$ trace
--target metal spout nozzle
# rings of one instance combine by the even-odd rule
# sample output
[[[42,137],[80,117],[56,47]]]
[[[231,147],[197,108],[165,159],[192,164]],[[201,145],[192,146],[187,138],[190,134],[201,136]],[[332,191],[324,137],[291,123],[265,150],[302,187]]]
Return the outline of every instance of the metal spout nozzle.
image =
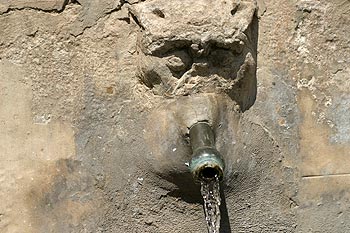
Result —
[[[215,138],[213,130],[207,122],[198,122],[192,126],[191,126],[189,134],[190,134],[190,140],[192,148],[193,153],[192,158],[189,165],[191,173],[196,181],[201,181],[214,179],[218,178],[220,180],[224,179],[223,178],[224,162],[220,154],[215,147]]]

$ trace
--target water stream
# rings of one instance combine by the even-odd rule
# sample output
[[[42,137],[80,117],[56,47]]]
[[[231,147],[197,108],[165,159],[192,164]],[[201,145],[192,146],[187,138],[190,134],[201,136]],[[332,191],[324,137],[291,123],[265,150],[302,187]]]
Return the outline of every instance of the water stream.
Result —
[[[208,233],[219,233],[220,225],[220,210],[219,208],[221,203],[219,181],[217,177],[216,179],[207,181],[202,181],[201,184],[201,193],[204,200],[204,207],[208,231]]]

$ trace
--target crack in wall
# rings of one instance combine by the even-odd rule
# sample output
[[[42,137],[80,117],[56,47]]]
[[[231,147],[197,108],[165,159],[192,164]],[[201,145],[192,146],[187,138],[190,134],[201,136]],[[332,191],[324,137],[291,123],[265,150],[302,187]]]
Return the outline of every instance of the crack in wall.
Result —
[[[95,22],[93,24],[85,26],[82,28],[81,32],[77,33],[78,34],[71,33],[71,35],[77,38],[85,33],[86,30],[93,27],[97,25],[100,20],[104,20],[105,18],[110,16],[112,13],[120,11],[125,4],[126,3],[125,1],[121,1],[121,4],[116,7],[117,8],[112,9],[104,14],[103,16],[97,18]]]
[[[101,20],[102,20],[109,16],[113,13],[125,10],[125,16],[122,16],[118,19],[127,22],[129,25],[130,21],[130,10],[128,9],[126,9],[132,5],[135,5],[139,3],[140,2],[131,2],[123,0],[121,0],[118,5],[109,10],[108,10],[104,12],[102,11],[100,16],[96,16],[98,17],[94,20],[95,21],[90,23],[86,23],[87,25],[82,26],[82,29],[81,29],[76,32],[72,32],[71,35],[75,37],[77,37],[83,34],[84,34],[85,30],[93,27]],[[84,17],[83,19],[79,19],[82,21],[85,21]]]
[[[0,12],[0,16],[3,15],[5,15],[11,12],[17,11],[28,10],[32,10],[44,12],[49,13],[59,13],[63,12],[66,6],[71,3],[73,4],[73,2],[68,1],[70,0],[65,0],[60,7],[55,8],[55,6],[50,7],[52,8],[45,9],[44,6],[39,7],[33,6],[16,6],[12,7],[10,4],[5,12]],[[28,4],[30,4],[29,2]]]
[[[336,173],[334,174],[317,175],[308,175],[302,176],[302,179],[315,179],[324,178],[339,177],[343,177],[350,176],[350,173]]]

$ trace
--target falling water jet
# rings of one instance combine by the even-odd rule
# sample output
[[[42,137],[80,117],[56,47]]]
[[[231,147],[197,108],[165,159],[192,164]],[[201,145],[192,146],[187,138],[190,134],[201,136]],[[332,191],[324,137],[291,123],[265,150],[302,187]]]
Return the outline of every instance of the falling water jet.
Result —
[[[219,233],[220,223],[220,209],[219,209],[221,201],[220,196],[219,181],[223,179],[224,162],[220,154],[215,147],[215,137],[212,129],[207,122],[198,122],[190,128],[190,139],[193,153],[189,167],[195,180],[201,184],[201,192],[204,202],[204,209],[208,230],[209,233]]]
[[[206,219],[208,230],[209,233],[219,233],[220,225],[220,221],[221,217],[220,212],[220,206],[221,202],[219,185],[219,181],[217,177],[215,178],[217,179],[213,179],[206,181],[202,181],[201,184],[201,192],[204,202],[205,219]]]

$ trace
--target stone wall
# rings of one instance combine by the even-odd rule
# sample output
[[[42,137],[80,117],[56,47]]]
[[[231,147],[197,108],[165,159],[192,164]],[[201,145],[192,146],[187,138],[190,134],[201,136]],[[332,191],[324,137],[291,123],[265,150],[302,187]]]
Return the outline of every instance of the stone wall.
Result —
[[[137,1],[83,0],[67,1],[53,0],[39,1],[9,0],[0,2],[0,222],[0,232],[205,232],[206,228],[199,187],[189,179],[180,180],[169,176],[165,178],[152,169],[152,148],[149,141],[153,125],[157,126],[157,119],[151,117],[166,101],[140,82],[138,75],[139,56],[138,43],[140,25],[128,11],[142,3]],[[350,2],[346,0],[321,1],[311,0],[260,0],[258,4],[257,97],[252,107],[241,113],[237,126],[237,139],[221,137],[220,144],[228,154],[232,154],[230,177],[222,183],[223,196],[221,232],[350,232],[350,175],[350,80]]]

